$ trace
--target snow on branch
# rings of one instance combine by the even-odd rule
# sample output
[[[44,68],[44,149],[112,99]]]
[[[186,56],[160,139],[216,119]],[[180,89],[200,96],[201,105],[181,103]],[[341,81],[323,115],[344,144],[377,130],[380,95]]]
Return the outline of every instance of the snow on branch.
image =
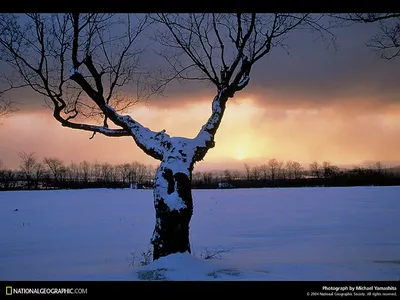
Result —
[[[146,127],[145,127],[131,117],[127,115],[123,116],[117,113],[112,107],[105,103],[105,111],[108,117],[116,124],[122,127],[129,132],[138,146],[147,154],[151,156],[156,159],[162,160],[164,153],[166,148],[170,146],[170,137],[164,130],[160,132],[155,132]]]

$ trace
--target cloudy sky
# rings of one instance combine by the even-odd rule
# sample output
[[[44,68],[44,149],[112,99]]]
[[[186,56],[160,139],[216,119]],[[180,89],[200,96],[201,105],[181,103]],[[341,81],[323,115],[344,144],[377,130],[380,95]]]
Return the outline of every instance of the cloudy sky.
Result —
[[[244,161],[252,165],[265,163],[269,159],[296,160],[305,165],[315,160],[321,162],[326,160],[338,165],[353,165],[380,160],[389,165],[400,164],[400,59],[388,61],[380,59],[376,53],[365,46],[365,42],[376,33],[376,24],[368,24],[334,30],[337,37],[338,49],[334,49],[306,32],[296,32],[287,41],[289,53],[279,48],[273,49],[270,54],[258,63],[252,72],[250,84],[229,101],[224,119],[216,137],[216,147],[210,150],[204,161],[196,165],[196,170],[234,168],[243,169]],[[64,128],[52,117],[51,111],[42,107],[43,100],[33,93],[23,91],[12,95],[21,103],[19,112],[10,118],[0,120],[0,158],[8,168],[17,168],[19,164],[18,151],[35,152],[38,157],[56,156],[67,162],[84,160],[106,162],[114,164],[133,161],[156,165],[157,161],[144,155],[130,137],[112,138],[97,135],[89,141],[90,133]],[[171,136],[194,137],[209,116],[215,89],[196,83],[172,84],[166,91],[166,97],[158,97],[136,106],[131,111],[132,116],[144,125],[154,130],[166,129]],[[144,57],[144,64],[152,65],[152,59]]]

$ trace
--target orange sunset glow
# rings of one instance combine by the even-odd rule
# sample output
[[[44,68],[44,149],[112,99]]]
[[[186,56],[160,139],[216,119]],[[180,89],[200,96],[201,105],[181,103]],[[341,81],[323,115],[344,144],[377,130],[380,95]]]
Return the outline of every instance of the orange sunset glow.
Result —
[[[270,158],[297,160],[305,165],[314,160],[321,161],[326,160],[336,164],[349,165],[378,160],[397,161],[400,144],[400,105],[378,110],[356,109],[350,104],[343,104],[335,106],[307,108],[263,107],[250,98],[237,97],[229,103],[221,126],[217,134],[216,147],[210,150],[205,160],[197,165],[196,170],[232,168],[241,169],[244,163],[261,164]],[[157,165],[156,161],[143,153],[134,143],[133,139],[126,137],[113,138],[97,135],[89,141],[90,133],[61,127],[52,117],[49,111],[21,113],[3,121],[0,140],[8,142],[1,145],[1,153],[3,160],[9,167],[18,168],[19,151],[34,152],[40,157],[56,156],[67,162],[85,160],[107,162],[115,164],[136,160],[148,164]],[[208,116],[210,109],[208,102],[200,101],[192,101],[189,107],[158,108],[141,105],[131,111],[132,116],[153,130],[161,130],[165,128],[171,136],[179,136],[194,137]],[[351,115],[349,111],[357,112]]]

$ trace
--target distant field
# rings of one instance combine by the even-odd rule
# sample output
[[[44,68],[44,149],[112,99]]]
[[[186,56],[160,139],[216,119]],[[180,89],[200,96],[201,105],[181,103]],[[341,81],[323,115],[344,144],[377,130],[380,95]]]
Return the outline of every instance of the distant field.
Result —
[[[207,250],[230,249],[214,262],[220,266],[251,271],[262,275],[259,280],[400,280],[400,187],[349,187],[345,188],[306,188],[207,190],[194,190],[194,214],[191,225],[191,238],[194,256],[201,257]],[[0,280],[137,280],[136,274],[131,266],[133,256],[147,250],[155,221],[151,190],[94,189],[90,190],[0,192]]]

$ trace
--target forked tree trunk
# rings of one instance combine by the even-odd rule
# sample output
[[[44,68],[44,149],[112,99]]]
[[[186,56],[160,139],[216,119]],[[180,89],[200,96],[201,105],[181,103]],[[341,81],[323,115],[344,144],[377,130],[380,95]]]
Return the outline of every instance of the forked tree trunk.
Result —
[[[192,164],[187,163],[183,164],[181,158],[175,166],[172,162],[176,162],[176,157],[167,161],[163,160],[156,173],[154,187],[154,203],[156,215],[156,223],[151,242],[153,246],[153,260],[175,253],[182,253],[187,252],[191,253],[189,237],[190,222],[193,212],[193,203],[191,190]]]
[[[214,135],[218,127],[225,109],[225,104],[228,98],[229,93],[225,95],[221,90],[214,99],[212,107],[213,112],[207,123],[203,126],[198,135],[193,139],[178,137],[170,137],[163,132],[155,135],[159,137],[162,150],[156,149],[162,158],[161,164],[156,173],[154,185],[154,203],[156,215],[156,223],[151,242],[153,246],[153,259],[156,260],[162,257],[177,253],[191,252],[189,236],[190,222],[193,212],[193,202],[191,190],[191,182],[194,163],[203,159],[208,150],[214,146]]]

